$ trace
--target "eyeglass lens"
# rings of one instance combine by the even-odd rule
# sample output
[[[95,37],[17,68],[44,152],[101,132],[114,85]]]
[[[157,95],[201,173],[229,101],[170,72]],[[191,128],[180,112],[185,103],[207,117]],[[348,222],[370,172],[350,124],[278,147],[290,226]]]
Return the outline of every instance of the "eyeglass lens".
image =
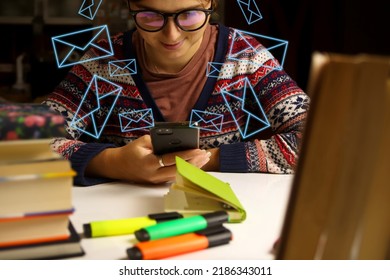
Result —
[[[198,28],[203,25],[206,19],[206,13],[202,11],[194,10],[190,10],[188,11],[184,11],[176,15],[176,22],[182,29],[187,30],[193,30]],[[155,12],[149,11],[143,11],[145,12],[140,12],[136,14],[136,20],[138,25],[145,29],[150,30],[158,30],[164,26],[165,20],[163,15]]]

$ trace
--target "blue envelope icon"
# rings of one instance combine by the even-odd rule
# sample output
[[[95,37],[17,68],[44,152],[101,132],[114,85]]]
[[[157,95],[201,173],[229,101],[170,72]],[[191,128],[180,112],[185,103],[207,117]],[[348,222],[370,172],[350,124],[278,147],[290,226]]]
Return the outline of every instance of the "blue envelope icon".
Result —
[[[258,7],[255,0],[237,0],[237,2],[246,20],[249,25],[253,23],[262,19],[262,16]]]
[[[233,36],[233,42],[228,53],[228,59],[240,61],[240,56],[245,53],[250,51],[255,53],[256,55],[255,59],[245,60],[246,63],[254,64],[260,67],[264,67],[277,70],[281,70],[283,67],[288,46],[288,41],[283,40],[267,36],[249,32],[240,30],[235,30]],[[269,65],[264,63],[274,58],[277,59],[279,63],[274,63]],[[240,48],[235,48],[235,43],[240,44]],[[258,42],[261,44],[259,46]],[[260,46],[262,45],[265,47]]]
[[[223,63],[211,62],[209,62],[207,66],[206,72],[206,76],[209,77],[218,78],[222,67]]]
[[[100,136],[115,106],[116,102],[122,91],[123,88],[101,77],[94,75],[89,85],[73,118],[70,126],[94,138],[98,139]],[[87,107],[84,100],[88,100],[88,104],[94,104],[94,108]]]
[[[271,126],[264,111],[248,78],[244,78],[225,87],[221,91],[222,96],[239,130],[241,135],[244,139],[252,136],[257,133]],[[241,94],[232,94],[233,90],[233,89]],[[237,88],[243,90],[238,92]]]
[[[82,16],[83,16],[91,20],[93,20],[94,19],[103,0],[84,0],[80,8],[78,13]]]
[[[205,111],[202,111],[193,109],[191,112],[190,121],[189,127],[193,127],[198,128],[201,130],[203,130],[215,132],[220,132],[222,128],[223,121],[223,117],[225,117],[221,114],[218,114]]]
[[[70,33],[58,36],[52,37],[52,43],[54,51],[56,61],[59,68],[70,66],[108,57],[114,55],[114,53],[110,37],[109,31],[107,25],[101,25],[103,26],[94,27]],[[98,56],[90,57],[83,57],[79,60],[75,60],[74,57],[79,57],[81,53],[85,52],[89,47],[93,47],[102,53]],[[106,39],[108,42],[106,48],[98,44],[99,39]],[[86,37],[90,39],[91,33],[93,33],[92,38],[85,43],[76,43],[81,39]]]
[[[149,128],[154,127],[154,121],[152,109],[148,108],[148,109],[139,110],[135,110],[130,112],[122,113],[119,114],[119,119],[122,133],[123,132],[127,132],[136,130]]]
[[[109,65],[109,73],[111,77],[124,76],[128,76],[137,74],[137,70],[136,61],[135,59],[128,59],[124,60],[110,61],[108,67]]]

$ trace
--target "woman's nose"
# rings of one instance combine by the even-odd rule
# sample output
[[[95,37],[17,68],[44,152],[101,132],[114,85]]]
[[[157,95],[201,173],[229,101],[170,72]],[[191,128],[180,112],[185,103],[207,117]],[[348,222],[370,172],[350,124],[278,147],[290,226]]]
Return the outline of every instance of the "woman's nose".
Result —
[[[173,18],[171,17],[169,17],[167,21],[167,23],[162,30],[163,34],[169,38],[175,39],[176,38],[180,35],[182,31],[176,24]]]

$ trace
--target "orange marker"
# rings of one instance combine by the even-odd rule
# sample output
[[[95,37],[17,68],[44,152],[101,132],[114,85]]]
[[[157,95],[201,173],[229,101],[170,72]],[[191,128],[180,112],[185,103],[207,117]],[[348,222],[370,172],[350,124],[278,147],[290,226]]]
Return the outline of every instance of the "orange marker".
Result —
[[[134,260],[152,260],[161,259],[204,249],[229,243],[232,238],[232,234],[231,231],[222,226],[219,226],[195,232],[151,241],[140,242],[131,248],[127,249],[128,258]]]

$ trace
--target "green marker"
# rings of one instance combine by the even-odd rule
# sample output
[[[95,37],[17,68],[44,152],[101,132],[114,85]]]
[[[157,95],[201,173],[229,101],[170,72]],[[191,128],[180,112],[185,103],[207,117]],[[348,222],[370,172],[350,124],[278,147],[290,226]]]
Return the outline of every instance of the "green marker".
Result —
[[[95,221],[88,224],[83,224],[84,234],[87,237],[98,237],[120,235],[133,234],[135,231],[148,226],[154,225],[158,223],[180,218],[184,217],[182,215],[176,212],[166,212],[168,213],[151,214],[144,217],[140,217],[99,221]]]
[[[216,212],[184,218],[168,221],[157,224],[150,226],[145,227],[138,230],[134,233],[138,241],[144,241],[155,240],[188,233],[205,229],[210,227],[222,225],[224,222],[228,222],[229,218],[227,212],[223,211],[216,211]]]

